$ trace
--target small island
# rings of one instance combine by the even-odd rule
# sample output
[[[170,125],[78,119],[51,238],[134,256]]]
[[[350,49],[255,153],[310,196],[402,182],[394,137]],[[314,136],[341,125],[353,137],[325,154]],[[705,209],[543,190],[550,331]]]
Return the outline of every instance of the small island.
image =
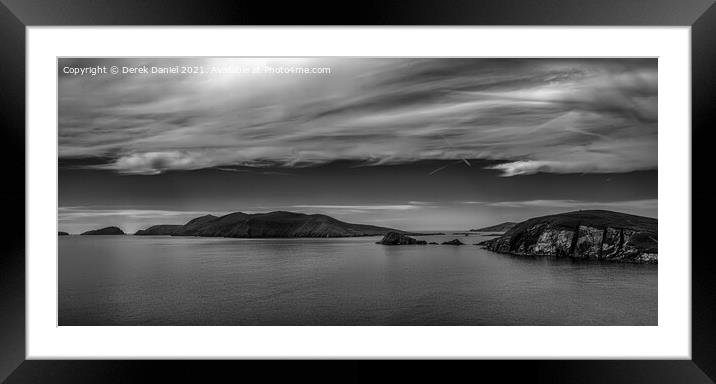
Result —
[[[401,233],[395,232],[389,232],[379,241],[375,244],[388,245],[438,245],[438,242],[429,242],[422,240],[418,240]],[[461,245],[465,244],[458,239],[443,242],[442,245]]]
[[[427,245],[427,241],[419,240],[413,238],[401,233],[395,232],[389,232],[384,236],[382,240],[375,244],[388,245]]]
[[[69,234],[69,233],[62,231],[58,231],[58,236],[68,236]]]
[[[100,229],[92,230],[81,233],[81,235],[125,235],[125,233],[119,228],[115,226],[112,226],[103,228]]]

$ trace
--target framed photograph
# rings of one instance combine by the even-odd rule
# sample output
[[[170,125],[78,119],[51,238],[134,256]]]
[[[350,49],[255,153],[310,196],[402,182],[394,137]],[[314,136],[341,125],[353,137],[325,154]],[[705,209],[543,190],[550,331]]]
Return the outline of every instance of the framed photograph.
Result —
[[[317,16],[316,5],[289,5],[278,15],[269,5],[173,3],[170,16],[164,2],[5,1],[0,11],[5,67],[0,78],[0,96],[8,169],[5,195],[13,227],[2,259],[0,378],[13,382],[63,382],[151,381],[171,370],[186,380],[187,370],[207,372],[206,362],[153,364],[131,360],[194,360],[317,359],[352,360],[339,368],[349,381],[370,377],[366,359],[471,359],[466,369],[499,372],[506,381],[711,382],[716,375],[712,263],[703,245],[707,223],[699,225],[695,174],[709,163],[704,151],[715,92],[716,9],[709,0],[682,4],[626,2],[591,4],[561,1],[505,5],[419,1],[410,6],[369,2],[347,16]],[[286,369],[281,379],[309,379]]]

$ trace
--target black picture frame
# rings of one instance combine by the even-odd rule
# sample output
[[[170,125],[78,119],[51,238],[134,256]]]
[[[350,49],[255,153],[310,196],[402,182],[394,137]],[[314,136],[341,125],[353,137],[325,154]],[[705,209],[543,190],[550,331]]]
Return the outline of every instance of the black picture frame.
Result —
[[[0,257],[0,380],[12,383],[37,382],[121,382],[168,381],[170,376],[206,382],[214,375],[260,373],[266,379],[353,381],[385,379],[405,379],[409,376],[446,381],[469,377],[486,379],[495,373],[501,382],[533,381],[576,383],[629,383],[648,382],[709,383],[716,379],[716,303],[715,264],[705,244],[709,210],[706,198],[706,177],[710,159],[704,146],[710,145],[710,131],[714,129],[711,111],[716,101],[716,7],[713,0],[605,0],[601,1],[569,0],[508,0],[485,2],[467,0],[394,2],[374,0],[355,2],[297,1],[292,2],[155,0],[0,0],[0,129],[3,146],[0,155],[5,166],[1,191],[5,219],[11,226],[6,229]],[[264,362],[71,361],[25,360],[25,72],[26,26],[57,26],[90,25],[436,25],[691,26],[692,82],[692,205],[699,207],[692,214],[692,360],[473,361],[437,369],[429,364],[394,364],[392,372],[377,372],[375,363],[345,361],[336,362],[328,369],[316,367],[315,362],[289,363],[291,368],[277,368]],[[381,371],[386,363],[377,363]]]

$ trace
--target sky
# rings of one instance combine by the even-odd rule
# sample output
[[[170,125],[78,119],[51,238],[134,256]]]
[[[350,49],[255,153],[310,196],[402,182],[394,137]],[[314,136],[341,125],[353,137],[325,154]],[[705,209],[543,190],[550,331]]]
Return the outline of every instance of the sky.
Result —
[[[178,224],[205,213],[289,211],[327,214],[342,220],[411,230],[466,229],[578,209],[606,209],[657,217],[657,59],[557,59],[335,58],[220,58],[58,59],[59,97],[59,229],[73,233],[115,224],[130,233],[154,224]],[[193,73],[151,73],[170,68],[189,68]],[[114,68],[121,73],[91,73],[93,68]],[[146,70],[150,73],[122,73],[131,68]]]

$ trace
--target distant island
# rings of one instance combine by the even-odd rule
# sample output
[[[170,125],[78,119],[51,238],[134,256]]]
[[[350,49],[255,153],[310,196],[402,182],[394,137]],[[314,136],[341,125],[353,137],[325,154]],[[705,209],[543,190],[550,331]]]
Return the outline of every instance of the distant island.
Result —
[[[239,212],[229,214],[222,216],[207,215],[196,218],[182,225],[157,225],[135,232],[137,236],[158,235],[245,238],[283,238],[306,237],[344,237],[381,236],[390,232],[394,232],[407,235],[428,235],[423,233],[411,233],[390,228],[368,225],[347,223],[322,214],[307,214],[283,211],[251,214]]]
[[[69,234],[69,233],[61,231],[58,231],[58,236],[68,236]]]
[[[403,233],[393,232],[389,232],[379,241],[375,244],[386,245],[437,245],[437,242],[432,242],[428,243],[427,241],[415,239]],[[458,239],[454,239],[454,240],[443,242],[442,245],[465,245]]]
[[[517,223],[513,222],[505,222],[503,223],[491,226],[481,228],[477,229],[470,229],[470,232],[505,232],[509,230],[514,227]]]
[[[618,261],[640,263],[657,263],[658,255],[658,223],[657,219],[603,210],[585,210],[533,218],[517,224],[500,237],[484,241],[478,244],[494,252],[522,255],[537,255]]]
[[[429,242],[422,240],[418,240],[401,233],[391,231],[384,235],[384,237],[379,241],[375,244],[388,245],[427,245]]]
[[[95,230],[92,230],[81,233],[81,235],[125,235],[125,233],[119,228],[115,226],[109,226],[111,227],[107,227]]]

